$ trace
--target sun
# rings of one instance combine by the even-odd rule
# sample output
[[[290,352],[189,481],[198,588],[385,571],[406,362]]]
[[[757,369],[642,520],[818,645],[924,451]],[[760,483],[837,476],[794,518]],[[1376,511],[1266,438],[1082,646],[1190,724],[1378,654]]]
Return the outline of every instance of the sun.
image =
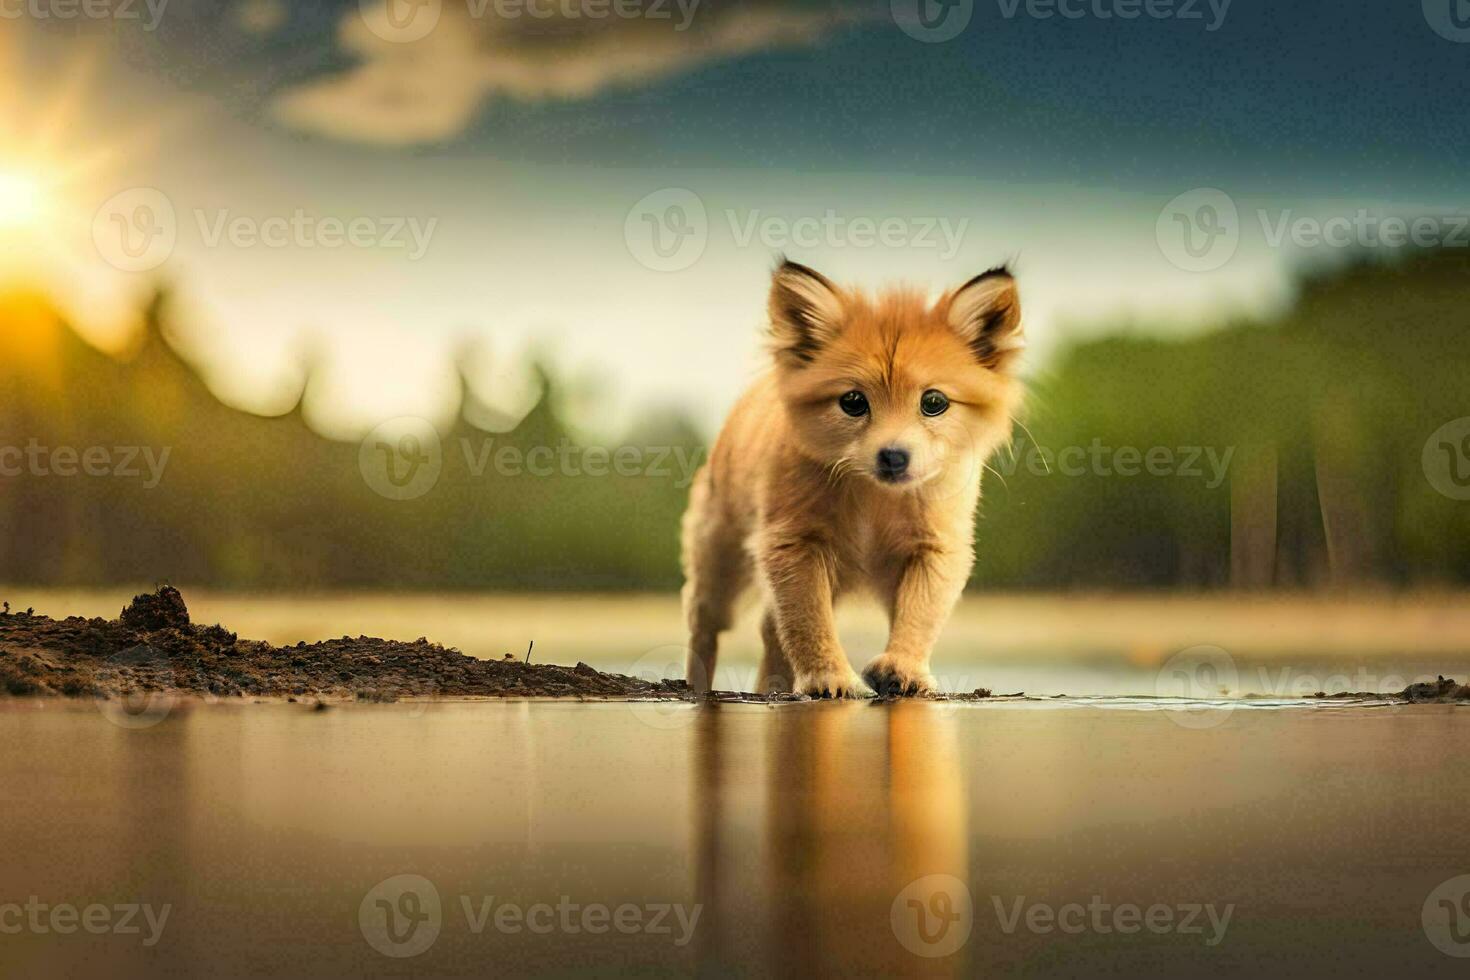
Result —
[[[43,221],[47,210],[48,200],[47,189],[43,181],[34,175],[21,171],[0,168],[0,231],[32,229]]]
[[[110,48],[100,42],[72,46],[67,62],[45,71],[46,85],[26,85],[27,78],[39,74],[38,61],[26,59],[22,46],[26,36],[0,30],[0,77],[11,83],[0,86],[0,296],[22,292],[45,296],[76,332],[101,349],[123,351],[138,333],[138,301],[152,285],[111,265],[96,244],[95,227],[102,204],[129,185],[125,176],[156,155],[164,132],[187,125],[195,111],[187,104],[153,105],[147,113],[123,116],[98,112],[89,96],[99,87],[96,75],[110,64]],[[0,315],[0,333],[20,321]]]
[[[157,143],[160,131],[171,122],[156,111],[144,122],[133,120],[119,133],[117,120],[99,118],[87,108],[97,73],[108,57],[105,49],[95,44],[76,48],[68,64],[51,73],[51,84],[43,99],[21,99],[14,88],[0,90],[0,234],[13,246],[17,237],[65,258],[76,253],[75,240],[86,241],[97,207],[118,189],[119,171],[135,154]],[[0,77],[21,76],[26,65],[14,40],[0,36]]]

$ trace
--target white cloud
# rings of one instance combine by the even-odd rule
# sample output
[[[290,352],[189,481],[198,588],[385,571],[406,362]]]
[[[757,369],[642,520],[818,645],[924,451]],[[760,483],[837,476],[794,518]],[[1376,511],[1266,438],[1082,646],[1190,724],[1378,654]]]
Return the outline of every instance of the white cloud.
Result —
[[[811,46],[855,16],[839,8],[812,9],[799,4],[749,3],[722,9],[705,9],[696,2],[604,1],[601,7],[588,0],[417,0],[416,16],[432,16],[432,30],[414,40],[400,40],[403,20],[390,21],[382,4],[349,11],[338,26],[338,44],[358,62],[342,73],[309,81],[282,94],[274,106],[278,118],[294,128],[356,142],[403,145],[447,140],[465,131],[488,100],[500,96],[526,102],[583,100],[610,88],[644,86],[703,65],[764,50]],[[589,16],[587,11],[632,8],[663,11],[664,17]],[[414,0],[385,0],[406,5]]]

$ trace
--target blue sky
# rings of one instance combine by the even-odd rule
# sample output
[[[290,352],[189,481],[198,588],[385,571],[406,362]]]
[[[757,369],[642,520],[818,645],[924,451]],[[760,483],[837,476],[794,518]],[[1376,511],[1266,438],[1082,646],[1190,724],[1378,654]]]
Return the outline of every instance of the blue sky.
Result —
[[[874,284],[899,278],[939,289],[1001,260],[1016,260],[1038,365],[1061,343],[1122,322],[1183,331],[1285,302],[1296,267],[1341,256],[1343,249],[1271,241],[1280,221],[1463,212],[1470,105],[1459,93],[1470,69],[1470,12],[1460,0],[1392,4],[1199,0],[922,1],[939,35],[969,17],[952,38],[926,41],[912,3],[705,3],[619,0],[630,16],[592,17],[615,0],[425,0],[390,17],[381,2],[163,1],[154,26],[127,18],[60,20],[50,0],[0,0],[9,61],[28,84],[9,121],[22,138],[55,112],[54,82],[90,65],[81,106],[45,152],[69,160],[97,144],[127,143],[129,149],[57,192],[88,224],[138,187],[164,195],[175,238],[158,265],[130,272],[104,260],[79,319],[163,276],[176,284],[190,316],[189,342],[224,398],[265,411],[289,392],[292,358],[309,345],[327,367],[309,407],[318,426],[344,438],[392,415],[447,412],[443,357],[470,338],[482,344],[483,386],[512,413],[531,396],[516,365],[533,350],[590,384],[589,426],[623,421],[647,406],[683,404],[709,426],[760,365],[758,336],[767,270],[781,249],[842,279]],[[1171,252],[1169,209],[1214,215],[1220,190],[1238,228],[1227,259],[1199,264]],[[370,226],[361,244],[340,245],[329,222]],[[296,216],[310,226],[272,245],[258,238]],[[655,232],[684,249],[665,257],[650,248]]]

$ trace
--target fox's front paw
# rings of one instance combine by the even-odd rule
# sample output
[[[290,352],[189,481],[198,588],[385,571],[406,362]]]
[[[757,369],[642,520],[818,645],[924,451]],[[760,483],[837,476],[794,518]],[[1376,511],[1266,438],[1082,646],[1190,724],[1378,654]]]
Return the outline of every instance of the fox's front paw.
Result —
[[[937,681],[921,663],[896,657],[890,654],[883,654],[873,659],[864,669],[863,678],[876,694],[881,697],[907,696],[938,693]]]
[[[839,665],[824,666],[809,670],[797,670],[793,687],[794,692],[816,698],[845,698],[858,697],[865,693],[862,682],[849,666],[844,663]]]

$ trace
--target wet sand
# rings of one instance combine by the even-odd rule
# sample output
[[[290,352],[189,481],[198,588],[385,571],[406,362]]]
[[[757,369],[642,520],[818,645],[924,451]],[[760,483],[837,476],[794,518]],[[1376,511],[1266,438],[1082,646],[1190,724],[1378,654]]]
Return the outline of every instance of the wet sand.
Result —
[[[218,624],[207,626],[194,622],[180,590],[167,586],[135,596],[115,618],[50,617],[32,611],[0,607],[0,697],[66,696],[76,698],[145,700],[156,694],[214,698],[345,699],[391,702],[410,697],[612,697],[677,698],[690,696],[687,683],[671,677],[647,680],[603,673],[581,663],[574,666],[530,662],[531,646],[522,657],[483,661],[421,638],[410,643],[360,635],[283,647],[246,639]]]
[[[1172,678],[1180,652],[1214,646],[1230,656],[1214,684],[1191,684],[1183,694],[1286,697],[1365,691],[1393,692],[1442,675],[1470,679],[1470,603],[1464,595],[1447,594],[1331,596],[1220,595],[1210,596],[968,596],[936,645],[933,667],[943,691],[958,694],[980,689],[1045,697],[1181,693]],[[432,642],[482,660],[522,659],[534,642],[533,663],[576,665],[657,682],[683,678],[685,638],[676,596],[416,595],[233,595],[183,589],[195,624],[223,623],[239,636],[282,648],[363,634],[412,648],[425,633]],[[15,612],[30,606],[47,615],[114,618],[136,591],[124,588],[76,591],[5,587],[0,592]],[[715,686],[731,691],[754,687],[759,646],[755,618],[749,614],[723,641]],[[882,648],[886,634],[880,610],[856,601],[838,610],[843,643],[857,667]],[[434,695],[425,684],[413,693]]]
[[[936,647],[936,662],[1006,667],[1013,662],[1068,665],[1114,659],[1155,666],[1177,650],[1203,643],[1218,645],[1241,657],[1298,657],[1338,669],[1363,658],[1385,655],[1429,661],[1470,657],[1470,593],[1334,594],[1219,593],[1196,595],[1146,594],[994,594],[975,592],[964,597]],[[411,642],[429,630],[432,640],[487,660],[522,653],[532,639],[556,663],[584,661],[602,670],[624,672],[645,650],[686,641],[677,595],[328,593],[322,594],[234,594],[181,585],[197,622],[222,622],[242,635],[282,646],[350,633]],[[122,604],[147,587],[73,590],[0,585],[0,596],[18,610],[30,606],[51,616],[115,617]],[[854,657],[881,645],[887,626],[878,606],[856,601],[839,607],[839,625]],[[722,645],[722,661],[753,665],[759,654],[758,611],[752,608]]]
[[[61,696],[146,704],[150,697],[236,698],[332,701],[347,699],[386,702],[476,697],[698,700],[683,676],[688,651],[677,643],[658,648],[636,661],[630,674],[606,673],[580,662],[573,666],[531,661],[534,643],[528,645],[524,658],[479,659],[421,638],[411,643],[364,636],[280,646],[245,638],[219,624],[207,626],[195,622],[179,589],[166,586],[133,597],[115,618],[53,617],[0,605],[0,697]],[[1224,649],[1203,646],[1184,651],[1154,671],[1154,696],[1239,700],[1240,675],[1235,659]],[[1347,699],[1470,702],[1470,688],[1442,675],[1425,674],[1410,682],[1378,676],[1361,690],[1323,687],[1312,674],[1295,677],[1280,673],[1269,694]],[[757,679],[750,672],[723,666],[715,671],[713,697],[726,702],[777,703],[811,700],[802,694],[754,693]],[[968,702],[992,698],[993,690],[945,675],[938,690],[921,694],[924,699]],[[1025,698],[1024,690],[1001,697]]]
[[[1087,976],[1439,976],[1464,968],[1432,942],[1455,943],[1461,933],[1423,921],[1438,886],[1470,871],[1470,774],[1462,760],[1470,714],[1463,706],[1336,703],[1232,707],[1132,701],[748,705],[517,702],[350,704],[315,712],[304,705],[161,702],[148,713],[116,716],[85,702],[35,698],[0,704],[0,837],[5,849],[0,902],[171,906],[161,936],[41,932],[0,935],[3,975],[438,975],[775,974]],[[594,932],[599,906],[637,930]],[[407,959],[393,936],[425,947]]]

